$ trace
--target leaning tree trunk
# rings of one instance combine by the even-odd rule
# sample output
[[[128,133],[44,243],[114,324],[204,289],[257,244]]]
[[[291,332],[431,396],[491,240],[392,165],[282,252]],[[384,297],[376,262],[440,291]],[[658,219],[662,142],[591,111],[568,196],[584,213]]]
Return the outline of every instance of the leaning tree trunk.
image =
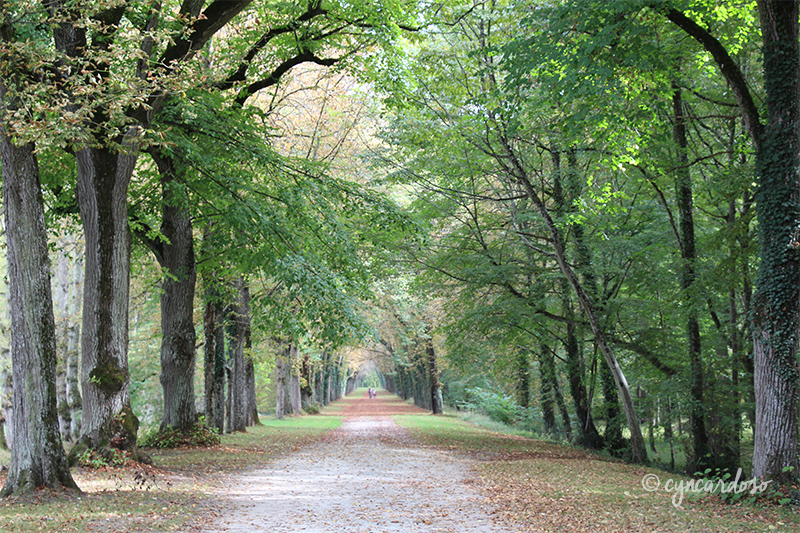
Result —
[[[0,137],[8,264],[8,275],[12,325],[13,425],[14,443],[9,471],[1,496],[33,491],[40,487],[60,488],[65,487],[78,489],[70,473],[66,455],[60,440],[55,387],[56,356],[55,333],[44,210],[37,162],[32,143],[17,147],[5,131]]]
[[[88,147],[76,152],[78,197],[85,238],[85,266],[82,344],[82,375],[83,407],[81,443],[92,448],[103,449],[109,447],[132,451],[135,456],[138,421],[131,408],[129,393],[130,379],[128,363],[128,321],[130,246],[127,206],[127,191],[137,158],[136,151],[126,152],[123,145],[121,153],[110,148]],[[71,453],[77,453],[81,448],[76,446]]]
[[[584,288],[566,257],[566,253],[560,230],[553,220],[547,207],[542,200],[510,146],[506,143],[505,147],[513,169],[514,176],[521,185],[543,219],[551,240],[555,257],[562,273],[575,293],[589,323],[597,346],[603,355],[619,391],[629,430],[631,434],[631,460],[636,463],[643,463],[647,461],[647,452],[639,420],[636,414],[631,391],[626,379],[609,343],[592,299]]]
[[[756,410],[756,425],[754,437],[753,475],[760,478],[771,478],[789,482],[798,477],[798,399],[800,395],[797,342],[800,325],[800,239],[796,222],[800,219],[798,176],[800,152],[800,45],[798,41],[799,1],[762,0],[758,2],[761,17],[768,120],[757,155],[757,168],[760,179],[756,200],[762,254],[758,276],[758,290],[754,302],[753,325]]]

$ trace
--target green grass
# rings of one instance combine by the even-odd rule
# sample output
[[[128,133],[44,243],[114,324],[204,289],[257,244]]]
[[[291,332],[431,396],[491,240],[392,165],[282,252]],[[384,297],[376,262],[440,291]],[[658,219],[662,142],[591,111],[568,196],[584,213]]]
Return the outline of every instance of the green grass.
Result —
[[[498,512],[531,531],[552,532],[581,532],[638,531],[683,532],[800,531],[800,522],[796,510],[761,502],[730,505],[704,493],[686,495],[680,508],[673,506],[674,491],[663,490],[668,480],[675,484],[688,479],[653,468],[628,464],[572,447],[546,441],[507,435],[476,426],[451,415],[439,416],[398,416],[394,419],[425,444],[468,454],[477,460],[476,467],[491,502]],[[645,475],[659,476],[659,490],[648,492],[642,487]]]
[[[0,500],[0,532],[29,533],[43,531],[56,531],[60,533],[101,531],[105,533],[136,531],[186,531],[189,524],[201,524],[211,516],[213,492],[221,488],[227,475],[258,466],[317,440],[341,424],[341,420],[333,416],[315,416],[283,419],[262,418],[263,425],[247,429],[246,433],[223,435],[221,446],[207,449],[146,450],[154,460],[156,468],[140,467],[98,470],[73,469],[73,475],[84,493],[39,491],[34,494]],[[0,464],[8,464],[11,455],[7,452],[0,452]]]

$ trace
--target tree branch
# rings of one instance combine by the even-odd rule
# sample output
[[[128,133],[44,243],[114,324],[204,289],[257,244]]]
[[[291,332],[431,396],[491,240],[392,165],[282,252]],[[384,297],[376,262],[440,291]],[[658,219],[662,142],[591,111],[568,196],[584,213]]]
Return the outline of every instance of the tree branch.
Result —
[[[744,124],[757,149],[761,142],[763,127],[758,109],[747,86],[745,78],[738,66],[721,43],[705,29],[677,9],[669,8],[665,14],[668,19],[698,42],[707,51],[711,54],[731,88],[738,104],[742,112]]]

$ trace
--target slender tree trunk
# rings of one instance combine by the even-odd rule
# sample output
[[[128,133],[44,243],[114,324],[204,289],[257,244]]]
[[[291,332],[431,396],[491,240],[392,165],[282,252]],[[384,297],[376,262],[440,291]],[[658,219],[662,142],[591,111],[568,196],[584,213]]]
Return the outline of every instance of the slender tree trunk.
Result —
[[[295,415],[299,415],[302,410],[302,405],[300,381],[300,363],[299,346],[295,343],[291,343],[290,348],[290,357],[289,361],[290,377],[290,397],[292,412]]]
[[[314,402],[315,380],[314,381],[315,374],[313,371],[310,358],[310,354],[306,351],[302,356],[301,374],[305,380],[305,384],[301,389],[301,402],[304,407]]]
[[[56,379],[57,405],[59,420],[59,428],[62,440],[68,441],[72,438],[70,411],[67,396],[66,369],[68,356],[67,337],[67,332],[70,319],[69,313],[70,265],[66,239],[63,235],[58,238],[59,249],[57,258],[54,293],[54,311],[56,326],[57,366]]]
[[[13,442],[13,428],[12,424],[13,416],[12,401],[13,393],[11,363],[11,349],[3,345],[0,350],[0,429],[3,446],[0,446],[1,449],[11,449]]]
[[[567,359],[567,370],[569,378],[570,390],[579,424],[578,433],[578,443],[591,449],[602,449],[604,445],[603,439],[597,430],[591,414],[591,407],[585,384],[585,362],[576,331],[576,325],[575,314],[570,296],[571,288],[566,278],[561,278],[560,283],[563,314],[568,321],[566,325],[566,335],[564,343]],[[552,194],[556,209],[556,216],[561,220],[573,210],[572,204],[577,180],[573,174],[576,169],[570,168],[570,176],[565,187],[561,166],[561,156],[559,150],[551,149],[551,156],[553,171],[553,189]],[[578,235],[582,234],[582,228],[577,224],[571,224],[574,234]],[[570,167],[573,166],[574,153],[570,153]],[[566,198],[567,192],[571,193],[570,198]]]
[[[248,335],[250,319],[250,296],[249,289],[243,279],[239,278],[234,285],[237,292],[237,301],[233,315],[234,323],[234,345],[232,367],[232,385],[234,392],[232,399],[231,414],[232,418],[231,431],[245,431],[247,418],[245,351]]]
[[[287,402],[286,393],[286,383],[287,365],[284,359],[284,354],[280,354],[276,359],[276,418],[280,419],[284,418],[287,409],[286,406]]]
[[[60,440],[55,387],[56,356],[55,331],[44,210],[38,167],[32,144],[16,146],[4,130],[0,136],[0,155],[2,159],[3,193],[8,261],[8,274],[12,327],[13,414],[12,419],[14,441],[9,472],[0,496],[29,492],[41,487],[78,489],[70,473],[66,455]],[[1,95],[6,98],[4,86]]]
[[[789,482],[798,477],[798,401],[799,397],[798,338],[800,307],[800,259],[797,249],[800,245],[797,223],[800,219],[798,175],[800,152],[800,45],[798,41],[798,0],[759,0],[759,7],[763,41],[764,71],[768,120],[757,154],[757,168],[760,178],[756,200],[762,254],[754,306],[754,322],[753,326],[756,411],[756,429],[754,437],[753,476]]]
[[[246,387],[247,425],[250,426],[261,425],[258,411],[256,390],[255,369],[255,365],[251,357],[247,357],[245,361]],[[248,345],[248,351],[250,348]]]
[[[552,436],[556,434],[557,430],[555,421],[554,398],[552,378],[553,368],[552,353],[547,345],[543,343],[540,348],[539,357],[540,387],[540,398],[544,433]]]
[[[530,363],[527,350],[521,347],[516,351],[516,383],[517,401],[522,408],[528,408],[530,404]]]
[[[561,391],[557,374],[554,372],[553,380],[554,394],[555,400],[558,407],[562,422],[563,431],[568,441],[572,441],[572,425],[569,413],[567,409],[565,400]]]
[[[206,288],[205,295],[204,328],[205,343],[204,348],[204,390],[206,409],[206,424],[217,429],[221,434],[224,430],[225,410],[225,374],[224,317],[219,292],[216,288],[216,280],[213,279],[213,275],[208,275],[204,284]]]
[[[69,308],[69,324],[67,328],[66,379],[66,397],[70,415],[70,440],[77,440],[80,436],[82,408],[82,400],[80,388],[80,345],[82,296],[83,280],[83,248],[73,236],[73,243],[75,247],[74,258],[72,266],[70,307]]]
[[[691,295],[696,282],[695,265],[697,259],[695,242],[693,216],[693,194],[688,155],[688,145],[686,135],[686,120],[683,109],[681,87],[673,82],[673,139],[677,148],[676,183],[677,200],[679,212],[681,263],[681,286],[684,292],[684,299],[688,309],[687,319],[687,332],[690,369],[690,417],[693,439],[693,456],[688,470],[692,472],[703,471],[710,465],[708,437],[705,422],[704,382],[701,341],[697,311]]]

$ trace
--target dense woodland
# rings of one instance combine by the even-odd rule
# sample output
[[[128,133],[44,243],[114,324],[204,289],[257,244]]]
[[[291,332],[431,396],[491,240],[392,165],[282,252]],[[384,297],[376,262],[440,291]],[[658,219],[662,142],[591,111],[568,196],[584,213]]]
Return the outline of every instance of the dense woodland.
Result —
[[[5,0],[0,7],[0,81],[7,310],[2,321],[0,445],[13,450],[4,496],[43,487],[75,487],[68,466],[87,457],[149,459],[139,445],[170,445],[201,434],[243,431],[265,414],[280,417],[314,411],[360,385],[381,386],[439,414],[446,405],[480,411],[538,434],[641,463],[654,461],[689,473],[745,470],[757,477],[792,483],[798,475],[798,332],[800,313],[800,1],[623,0],[382,2],[122,1]]]

